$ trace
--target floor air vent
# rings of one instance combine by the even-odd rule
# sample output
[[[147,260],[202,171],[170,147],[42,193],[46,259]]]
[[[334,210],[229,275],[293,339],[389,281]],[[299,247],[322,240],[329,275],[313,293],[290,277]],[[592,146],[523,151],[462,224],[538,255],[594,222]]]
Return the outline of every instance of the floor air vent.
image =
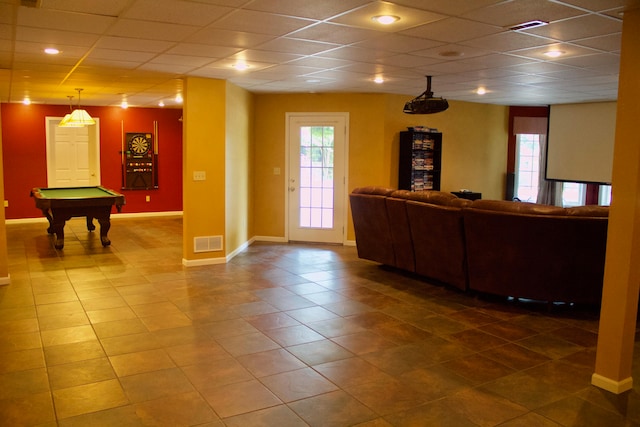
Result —
[[[200,237],[194,237],[194,253],[205,252],[220,251],[223,249],[222,244],[222,236],[204,236]]]

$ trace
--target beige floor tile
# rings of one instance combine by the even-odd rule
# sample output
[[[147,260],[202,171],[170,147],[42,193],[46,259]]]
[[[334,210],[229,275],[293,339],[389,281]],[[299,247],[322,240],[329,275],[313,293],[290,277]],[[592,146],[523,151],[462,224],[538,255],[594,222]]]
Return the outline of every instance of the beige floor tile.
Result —
[[[86,413],[99,411],[125,405],[129,403],[118,381],[114,379],[100,382],[83,385],[54,391],[53,396],[57,415],[59,419],[67,418]]]

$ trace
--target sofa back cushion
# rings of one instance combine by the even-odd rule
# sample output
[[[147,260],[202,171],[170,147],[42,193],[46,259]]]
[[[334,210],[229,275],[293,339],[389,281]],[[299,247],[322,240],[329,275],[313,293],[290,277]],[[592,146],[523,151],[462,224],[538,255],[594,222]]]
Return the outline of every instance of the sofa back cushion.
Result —
[[[501,295],[549,301],[558,301],[597,304],[601,297],[607,234],[607,218],[567,215],[564,208],[514,202],[499,203],[507,209],[484,209],[498,207],[498,203],[480,203],[476,201],[472,207],[464,210],[469,289]]]
[[[458,207],[447,206],[408,200],[406,204],[415,257],[415,270],[418,274],[432,278],[463,290],[467,290],[467,279],[462,209]]]
[[[387,212],[390,226],[390,231],[395,257],[395,267],[411,272],[415,272],[415,262],[414,251],[409,220],[407,214],[406,203],[407,199],[393,197],[393,193],[392,196],[386,199]]]
[[[362,187],[356,189],[349,195],[357,247],[358,257],[392,266],[396,265],[386,205],[386,197],[394,190],[382,187]]]

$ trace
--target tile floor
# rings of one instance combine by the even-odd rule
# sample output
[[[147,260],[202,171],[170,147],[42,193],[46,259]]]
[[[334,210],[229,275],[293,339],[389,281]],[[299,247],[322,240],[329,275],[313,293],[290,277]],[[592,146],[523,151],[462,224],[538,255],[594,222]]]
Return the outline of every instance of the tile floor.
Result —
[[[597,311],[557,306],[552,313],[538,307],[464,294],[409,277],[357,258],[354,247],[257,243],[225,265],[183,268],[180,217],[136,219],[114,219],[110,234],[112,247],[102,248],[95,233],[88,233],[80,219],[68,223],[65,250],[54,251],[44,224],[7,225],[11,284],[0,289],[0,424],[55,426],[369,426],[640,426],[640,386],[618,397],[591,386],[597,326]]]

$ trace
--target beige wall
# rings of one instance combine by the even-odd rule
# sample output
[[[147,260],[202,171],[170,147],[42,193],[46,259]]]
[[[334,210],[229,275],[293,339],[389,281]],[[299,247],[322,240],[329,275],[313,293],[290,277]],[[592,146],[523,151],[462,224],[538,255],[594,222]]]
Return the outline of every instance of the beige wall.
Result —
[[[186,78],[185,85],[183,117],[183,258],[190,261],[214,258],[224,258],[225,251],[194,253],[194,238],[206,236],[225,236],[225,172],[226,118],[226,82],[222,80],[195,78]],[[193,171],[205,171],[207,180],[193,181]]]
[[[225,154],[226,158],[225,191],[226,243],[225,247],[227,255],[246,244],[253,235],[252,212],[252,175],[253,153],[252,145],[253,113],[253,94],[230,83],[226,84],[226,135]]]
[[[385,94],[292,94],[274,95],[255,95],[256,117],[255,121],[254,206],[254,233],[258,236],[284,237],[285,231],[285,112],[348,112],[350,116],[348,192],[359,186],[376,185],[397,187],[399,132],[413,125],[424,125],[437,128],[443,132],[443,163],[442,190],[451,191],[466,188],[482,192],[484,198],[503,198],[507,152],[508,107],[464,102],[450,102],[449,111],[433,115],[409,115],[402,113],[402,106],[411,97]],[[349,213],[348,240],[354,240],[353,227]],[[284,172],[280,175],[274,175],[273,171],[277,167]]]

